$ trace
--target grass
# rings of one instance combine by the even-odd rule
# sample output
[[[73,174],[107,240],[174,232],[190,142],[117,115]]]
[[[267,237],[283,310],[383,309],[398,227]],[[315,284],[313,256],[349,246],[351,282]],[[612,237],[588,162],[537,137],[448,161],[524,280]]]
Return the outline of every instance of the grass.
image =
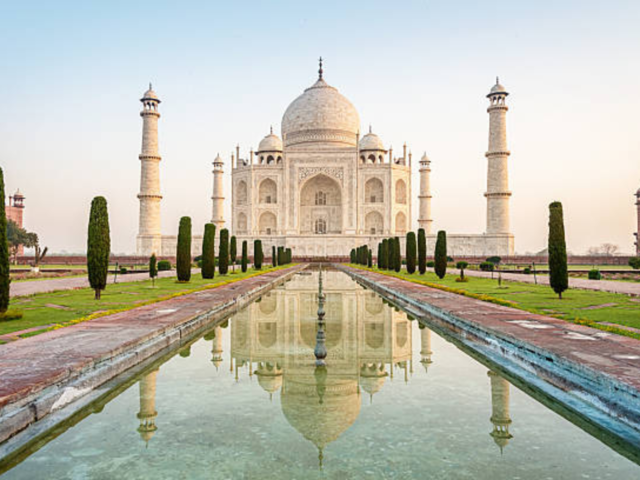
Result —
[[[109,284],[99,301],[94,300],[94,293],[92,289],[86,288],[16,297],[11,302],[11,307],[22,310],[23,318],[16,320],[0,322],[0,335],[36,327],[50,325],[52,329],[59,328],[95,318],[131,309],[140,306],[223,285],[261,274],[289,267],[290,266],[264,268],[260,271],[251,268],[244,274],[238,268],[235,273],[224,275],[217,274],[213,280],[203,280],[199,274],[193,275],[189,283],[178,283],[174,277],[157,279],[153,288],[150,281],[144,281]],[[27,333],[23,336],[30,336],[34,333]]]
[[[399,273],[374,268],[370,269],[357,265],[349,265],[355,268],[368,270],[460,294],[520,309],[533,313],[545,315],[640,339],[640,334],[601,323],[606,322],[640,329],[640,303],[630,296],[620,294],[587,290],[571,289],[563,293],[563,300],[559,299],[549,286],[532,284],[503,280],[500,288],[497,279],[470,277],[468,283],[459,283],[454,280],[459,276],[450,274],[441,280],[432,272],[426,272],[423,276],[417,273],[409,274],[404,270]]]

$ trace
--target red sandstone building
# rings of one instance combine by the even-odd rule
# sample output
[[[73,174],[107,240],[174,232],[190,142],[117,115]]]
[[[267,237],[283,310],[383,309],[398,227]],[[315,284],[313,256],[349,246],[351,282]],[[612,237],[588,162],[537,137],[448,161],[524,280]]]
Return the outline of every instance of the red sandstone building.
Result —
[[[9,201],[6,207],[6,213],[7,219],[15,222],[19,227],[23,227],[24,201],[25,197],[20,193],[19,188],[14,195],[9,197]],[[21,245],[19,249],[18,255],[24,255],[23,247]]]

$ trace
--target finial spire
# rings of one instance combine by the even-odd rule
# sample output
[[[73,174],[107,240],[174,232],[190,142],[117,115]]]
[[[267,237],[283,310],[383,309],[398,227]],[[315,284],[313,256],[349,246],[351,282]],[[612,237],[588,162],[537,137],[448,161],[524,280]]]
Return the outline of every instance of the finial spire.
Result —
[[[323,78],[323,61],[322,57],[319,57],[319,71],[318,69],[319,76],[319,80],[322,80]]]
[[[369,128],[369,134],[373,133],[372,132],[372,127],[370,123]]]
[[[152,90],[152,84],[153,83],[149,82],[149,90]]]
[[[499,78],[500,77],[496,76],[496,84],[499,84]]]
[[[271,124],[270,129],[270,133],[272,136],[273,132],[273,128]]]

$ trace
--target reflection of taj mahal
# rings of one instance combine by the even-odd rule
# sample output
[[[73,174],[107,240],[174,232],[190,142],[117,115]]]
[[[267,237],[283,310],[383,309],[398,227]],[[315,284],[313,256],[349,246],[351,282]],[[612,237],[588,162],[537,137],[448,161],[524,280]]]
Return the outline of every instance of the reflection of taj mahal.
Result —
[[[227,226],[240,242],[248,239],[250,254],[254,239],[261,239],[266,253],[273,245],[291,248],[295,257],[346,256],[352,247],[367,244],[375,251],[377,243],[385,237],[399,236],[402,242],[407,231],[414,229],[411,216],[412,188],[411,182],[412,156],[405,144],[397,157],[369,127],[368,133],[361,135],[360,117],[354,105],[325,80],[321,62],[318,79],[289,105],[281,120],[281,137],[272,131],[260,141],[258,149],[241,158],[239,146],[231,157],[232,217],[226,224],[223,215],[225,198],[223,190],[224,162],[218,154],[213,163],[212,221],[219,230]],[[482,234],[450,234],[447,241],[451,255],[511,255],[515,249],[509,221],[508,151],[506,140],[506,90],[497,82],[488,95],[490,119],[486,198],[487,206],[486,231]],[[137,254],[148,255],[154,252],[164,255],[175,255],[176,237],[160,235],[160,157],[158,147],[159,98],[151,88],[142,96],[143,138],[141,160],[140,210]],[[425,229],[429,251],[434,243],[431,212],[430,162],[425,153],[419,163],[420,181],[418,226]],[[194,235],[192,252],[196,255],[201,249],[201,236]]]
[[[412,330],[420,324],[409,320],[406,314],[385,304],[377,294],[363,289],[342,273],[326,272],[325,305],[327,368],[315,368],[314,348],[316,343],[318,294],[316,275],[299,275],[239,312],[228,322],[229,328],[215,327],[204,339],[211,342],[211,360],[215,369],[219,368],[223,360],[223,335],[230,334],[231,356],[229,369],[238,381],[241,375],[256,376],[260,386],[270,396],[279,395],[282,412],[288,423],[301,435],[316,446],[322,459],[323,449],[350,428],[359,416],[363,397],[372,403],[376,394],[385,388],[386,382],[399,372],[406,383],[413,371],[412,348]],[[491,387],[492,422],[494,426],[491,436],[501,449],[510,441],[509,383],[497,374],[489,372]],[[158,371],[154,370],[140,381],[140,434],[147,443],[156,430],[155,388]],[[420,362],[426,372],[432,363],[431,329],[420,326]]]

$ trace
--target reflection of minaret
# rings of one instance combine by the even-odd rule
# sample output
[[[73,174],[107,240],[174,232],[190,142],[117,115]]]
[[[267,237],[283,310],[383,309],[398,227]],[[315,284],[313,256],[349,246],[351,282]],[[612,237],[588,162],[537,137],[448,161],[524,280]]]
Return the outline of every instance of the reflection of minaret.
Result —
[[[223,351],[222,346],[222,328],[219,326],[214,329],[213,334],[214,332],[214,337],[212,343],[212,357],[211,361],[215,366],[217,370],[222,362],[222,355]]]
[[[487,372],[491,382],[492,408],[492,415],[490,419],[494,426],[493,430],[490,434],[493,438],[495,443],[500,447],[501,452],[513,436],[509,432],[509,426],[512,421],[509,415],[509,383],[499,375],[492,371]]]
[[[421,363],[427,373],[428,367],[432,363],[431,356],[433,352],[431,350],[431,330],[420,324],[421,344],[421,349],[420,353],[421,357]]]
[[[137,430],[140,434],[141,438],[148,444],[149,440],[153,437],[157,428],[155,424],[155,419],[157,415],[155,408],[156,382],[156,377],[159,370],[155,370],[144,377],[139,381],[140,401],[140,411],[137,416],[140,421],[140,425]]]

